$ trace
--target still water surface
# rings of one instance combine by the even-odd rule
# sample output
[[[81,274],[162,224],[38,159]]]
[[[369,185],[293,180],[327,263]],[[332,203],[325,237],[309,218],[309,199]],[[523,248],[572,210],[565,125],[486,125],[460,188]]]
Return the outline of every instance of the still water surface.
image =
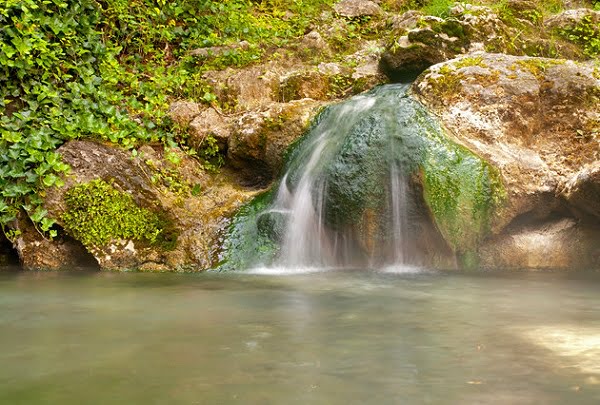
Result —
[[[260,271],[255,274],[101,274],[27,273],[0,274],[0,404],[237,404],[483,404],[600,403],[600,279],[597,275],[565,273],[471,273],[336,271],[289,275]]]

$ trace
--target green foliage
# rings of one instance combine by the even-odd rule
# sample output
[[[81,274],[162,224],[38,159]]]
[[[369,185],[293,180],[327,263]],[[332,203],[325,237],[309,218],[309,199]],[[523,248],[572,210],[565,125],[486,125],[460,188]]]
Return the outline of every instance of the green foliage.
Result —
[[[448,17],[450,8],[454,4],[454,0],[430,0],[425,2],[424,6],[422,7],[422,11],[427,15],[442,17]]]
[[[128,109],[122,107],[123,97],[103,79],[104,68],[111,65],[111,48],[105,44],[96,28],[102,18],[96,3],[91,0],[54,0],[50,1],[24,0],[9,0],[0,5],[0,208],[0,224],[4,230],[20,209],[24,209],[37,227],[52,236],[51,228],[54,223],[40,207],[44,188],[63,185],[59,175],[69,170],[54,150],[64,142],[74,138],[89,137],[110,141],[129,147],[139,140],[149,140],[156,138],[147,131],[157,126],[150,121],[131,119]]]
[[[313,18],[334,0],[295,0],[291,2],[236,0],[217,1],[199,0],[5,0],[0,3],[0,225],[7,236],[14,236],[8,226],[20,210],[26,211],[38,229],[49,236],[54,236],[53,223],[41,206],[45,188],[63,185],[59,176],[69,170],[55,150],[66,141],[79,138],[93,138],[131,148],[142,142],[162,142],[168,149],[181,146],[186,150],[185,138],[172,127],[167,115],[169,100],[174,97],[186,97],[209,103],[217,101],[212,89],[200,78],[206,70],[248,64],[261,58],[267,47],[281,45],[302,34]],[[215,153],[215,143],[208,140],[198,154],[205,159],[207,168],[217,170],[223,161]],[[205,57],[192,56],[191,49],[213,46],[230,46],[226,51]],[[232,46],[242,40],[249,41],[249,46],[242,48]]]
[[[559,31],[559,34],[565,38],[581,46],[585,55],[592,58],[598,57],[600,54],[600,27],[592,21],[592,15],[586,15],[578,24]]]
[[[131,195],[120,192],[103,180],[95,180],[88,183],[75,186],[65,194],[66,211],[62,217],[66,231],[71,234],[89,248],[103,246],[116,239],[131,239],[155,244],[163,231],[163,225],[157,214],[137,206]]]

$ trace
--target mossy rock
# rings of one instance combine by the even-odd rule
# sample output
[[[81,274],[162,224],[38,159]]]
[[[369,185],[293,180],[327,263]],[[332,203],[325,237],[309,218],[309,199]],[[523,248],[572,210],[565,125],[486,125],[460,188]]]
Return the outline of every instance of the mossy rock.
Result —
[[[454,253],[469,263],[480,242],[490,231],[490,219],[502,201],[503,189],[497,172],[482,159],[467,149],[452,142],[438,123],[421,104],[405,94],[406,86],[393,85],[380,87],[357,99],[328,108],[319,118],[308,133],[290,150],[283,183],[245,207],[233,220],[226,243],[228,267],[238,268],[259,263],[266,264],[275,259],[284,236],[288,214],[281,212],[276,199],[278,187],[284,187],[292,193],[299,187],[302,178],[308,169],[314,179],[312,192],[313,206],[322,208],[323,225],[331,232],[345,235],[346,242],[365,252],[352,252],[357,258],[371,254],[383,255],[391,233],[390,194],[393,190],[391,183],[394,167],[406,179],[415,178],[422,184],[414,190],[422,190],[423,196],[418,198],[409,191],[410,206],[424,202],[426,209],[417,209],[430,218],[417,220],[422,223],[429,222],[443,237]],[[314,148],[320,150],[318,163],[312,157]],[[329,137],[321,137],[336,127]],[[358,107],[364,99],[367,107]]]
[[[131,195],[119,191],[104,180],[99,179],[75,186],[65,193],[66,210],[63,214],[61,219],[66,231],[89,248],[104,246],[115,240],[134,240],[154,244],[164,241],[164,234],[165,222],[154,212],[137,206]]]

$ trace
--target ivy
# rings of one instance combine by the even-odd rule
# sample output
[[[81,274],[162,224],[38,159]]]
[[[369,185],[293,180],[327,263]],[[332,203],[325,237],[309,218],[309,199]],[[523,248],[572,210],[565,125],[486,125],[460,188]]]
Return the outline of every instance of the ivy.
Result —
[[[97,4],[91,0],[7,0],[0,7],[0,225],[6,233],[10,233],[6,227],[16,216],[19,210],[24,210],[42,233],[53,236],[57,233],[51,229],[54,223],[41,207],[45,188],[62,185],[60,175],[70,169],[55,151],[67,140],[86,137],[99,139],[131,147],[141,140],[148,141],[158,137],[147,131],[157,126],[149,122],[143,122],[147,130],[131,118],[131,110],[112,83],[102,79],[114,64],[114,49],[105,43],[97,27],[103,19]]]
[[[10,239],[16,236],[10,225],[20,211],[25,211],[42,234],[55,237],[54,222],[42,207],[46,187],[62,186],[61,176],[70,169],[60,158],[56,148],[72,139],[91,138],[131,148],[146,142],[161,142],[167,149],[178,148],[195,152],[185,144],[186,138],[170,122],[167,113],[170,100],[183,97],[206,103],[218,102],[210,88],[202,79],[202,74],[210,69],[244,65],[262,58],[267,47],[284,45],[289,39],[302,35],[312,19],[335,0],[294,0],[288,3],[277,0],[175,0],[3,0],[0,4],[0,227]],[[208,169],[217,168],[222,163],[213,144],[207,143],[197,154]],[[225,52],[200,58],[190,53],[193,49],[213,46],[229,47]],[[247,48],[230,47],[243,40],[250,42]]]

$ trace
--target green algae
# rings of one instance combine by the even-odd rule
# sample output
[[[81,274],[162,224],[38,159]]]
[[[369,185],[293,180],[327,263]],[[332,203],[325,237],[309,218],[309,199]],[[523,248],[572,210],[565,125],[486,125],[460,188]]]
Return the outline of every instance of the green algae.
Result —
[[[268,218],[267,210],[273,199],[273,188],[272,190],[259,194],[246,204],[235,214],[226,230],[226,235],[219,258],[219,263],[216,268],[217,271],[229,271],[247,268],[252,265],[271,263],[279,250],[275,227],[268,223],[266,219],[261,220],[261,217]]]

